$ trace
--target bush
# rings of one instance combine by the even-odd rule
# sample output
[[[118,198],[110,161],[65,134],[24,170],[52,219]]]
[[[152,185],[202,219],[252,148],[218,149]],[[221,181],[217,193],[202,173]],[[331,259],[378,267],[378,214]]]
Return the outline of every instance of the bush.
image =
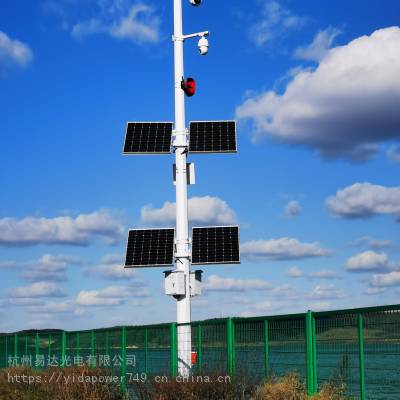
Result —
[[[5,400],[112,400],[122,399],[119,384],[111,383],[98,383],[100,377],[104,377],[108,373],[104,370],[86,367],[56,368],[51,368],[41,371],[29,368],[19,367],[6,369],[0,372],[0,399]],[[23,376],[26,376],[26,382],[23,382]],[[97,383],[92,383],[87,380],[97,381]],[[18,377],[19,382],[18,383],[16,377]],[[31,379],[30,383],[27,382]]]

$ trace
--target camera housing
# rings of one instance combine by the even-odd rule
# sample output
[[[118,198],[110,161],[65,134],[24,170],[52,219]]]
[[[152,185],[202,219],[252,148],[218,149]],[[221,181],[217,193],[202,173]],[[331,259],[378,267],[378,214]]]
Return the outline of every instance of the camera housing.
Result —
[[[198,44],[199,51],[201,55],[205,55],[208,53],[209,49],[209,43],[207,39],[203,36],[202,36],[199,41]]]
[[[189,0],[191,5],[194,6],[200,6],[202,1],[203,0]]]

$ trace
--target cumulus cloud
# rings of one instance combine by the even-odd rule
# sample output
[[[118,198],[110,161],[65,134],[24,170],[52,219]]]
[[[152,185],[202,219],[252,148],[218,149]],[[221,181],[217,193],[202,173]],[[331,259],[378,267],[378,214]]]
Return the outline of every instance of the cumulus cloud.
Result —
[[[295,51],[294,56],[297,58],[306,60],[311,61],[319,61],[323,59],[326,55],[331,47],[335,39],[341,32],[341,31],[334,27],[330,27],[325,30],[319,31],[315,36],[311,44],[305,47],[298,47]]]
[[[251,26],[249,30],[249,39],[257,46],[263,46],[270,43],[275,40],[281,38],[288,33],[301,27],[306,23],[306,18],[295,15],[292,11],[282,5],[277,1],[268,1],[263,3],[259,19],[254,23]]]
[[[131,5],[125,1],[114,2],[112,5],[108,1],[98,2],[100,6],[101,17],[97,18],[92,18],[78,23],[74,25],[71,32],[73,37],[82,37],[97,34],[105,34],[117,39],[126,39],[138,44],[145,43],[155,43],[159,41],[159,33],[160,21],[159,17],[155,15],[154,7],[144,3],[138,3]]]
[[[375,250],[379,250],[385,248],[393,246],[393,242],[389,240],[384,240],[378,239],[368,236],[364,236],[349,244],[353,247],[367,247],[371,248]]]
[[[148,289],[141,289],[133,287],[127,286],[112,286],[97,290],[84,290],[79,292],[76,298],[76,303],[81,306],[116,306],[125,303],[127,299],[134,297],[149,297],[150,295]]]
[[[0,31],[0,72],[6,70],[11,67],[15,66],[20,67],[26,67],[31,61],[33,57],[32,51],[28,45],[18,40],[12,39],[4,32]]]
[[[304,274],[302,270],[298,267],[296,266],[292,266],[287,272],[287,276],[291,277],[292,278],[298,278],[303,276]]]
[[[102,263],[94,267],[89,268],[85,270],[86,274],[96,276],[102,279],[109,280],[117,280],[138,279],[138,272],[134,269],[130,269],[124,268],[124,263],[123,258],[119,255],[115,255],[111,254],[103,257]]]
[[[283,237],[285,238],[266,240],[257,240],[244,243],[241,247],[241,254],[248,259],[256,261],[269,260],[280,260],[301,259],[306,258],[321,257],[329,255],[330,251],[321,247],[318,242],[310,243],[303,243],[296,239]]]
[[[343,298],[344,294],[342,290],[333,285],[317,285],[312,291],[309,297],[313,299],[336,299]]]
[[[256,141],[264,137],[272,137],[278,141],[294,145],[306,146],[316,150],[325,158],[345,158],[354,161],[366,161],[374,156],[381,142],[393,139],[400,138],[400,81],[397,74],[400,69],[400,27],[390,27],[376,31],[369,36],[362,36],[345,45],[330,49],[323,57],[315,69],[298,69],[282,94],[272,91],[268,91],[249,98],[236,109],[237,119],[252,121],[254,126],[253,139]]]
[[[366,218],[378,215],[389,215],[400,216],[400,187],[387,187],[379,185],[375,185],[370,183],[356,183],[338,191],[335,196],[329,197],[326,202],[327,207],[331,214],[339,217],[352,219],[359,218]]]
[[[64,297],[65,295],[64,291],[60,287],[54,283],[50,282],[37,282],[28,286],[22,287],[18,287],[10,289],[8,293],[9,297],[14,298],[31,298],[60,297]]]
[[[385,290],[384,288],[374,287],[375,288],[369,287],[371,288],[367,288],[364,292],[364,294],[369,295],[377,295],[382,294]]]
[[[379,274],[373,275],[372,280],[371,278],[370,285],[373,287],[383,287],[400,286],[400,271],[392,271],[392,272],[385,274]]]
[[[47,218],[29,217],[18,219],[8,217],[0,219],[0,246],[28,246],[42,244],[53,244],[76,245],[84,246],[89,245],[95,237],[101,237],[105,239],[110,243],[114,243],[121,238],[124,228],[118,217],[114,215],[108,210],[102,210],[87,214],[81,214],[74,218],[67,216],[63,216],[52,218]]]
[[[395,164],[400,164],[400,151],[399,147],[395,146],[391,146],[387,151],[387,156],[390,161]]]
[[[64,281],[68,279],[66,273],[68,265],[80,265],[81,261],[79,258],[71,256],[59,255],[45,254],[38,260],[34,262],[27,263],[26,267],[21,275],[23,279],[31,281]]]
[[[301,212],[302,209],[300,203],[297,201],[291,201],[286,205],[285,210],[285,215],[289,217],[294,217],[298,216]]]
[[[261,280],[245,279],[224,278],[216,275],[211,275],[206,282],[203,288],[208,291],[215,291],[238,292],[242,292],[250,290],[268,290],[272,288],[272,286],[269,282]]]
[[[42,305],[38,306],[36,305],[32,306],[28,309],[30,313],[41,314],[75,314],[79,313],[76,306],[74,302],[69,300],[64,302],[52,302],[54,301],[47,302]]]
[[[202,225],[207,224],[229,224],[236,223],[236,215],[226,202],[217,197],[207,196],[202,197],[193,197],[188,200],[188,214],[190,223]],[[141,210],[141,223],[147,225],[156,225],[171,224],[175,223],[175,211],[176,207],[175,203],[169,202],[165,202],[161,208],[154,208],[150,205],[144,206]]]
[[[394,264],[390,262],[388,256],[383,252],[379,253],[372,251],[365,251],[349,258],[346,263],[346,267],[347,271],[352,272],[375,272],[386,271],[392,268],[394,268]]]
[[[325,279],[329,280],[334,279],[340,279],[340,278],[337,272],[333,270],[322,270],[314,272],[308,274],[308,277],[311,279]]]

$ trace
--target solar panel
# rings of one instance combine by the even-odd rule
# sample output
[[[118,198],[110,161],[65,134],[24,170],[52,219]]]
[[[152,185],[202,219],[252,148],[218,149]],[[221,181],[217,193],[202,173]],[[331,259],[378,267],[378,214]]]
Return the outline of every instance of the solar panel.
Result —
[[[175,229],[137,229],[135,230],[130,230],[129,232],[126,255],[125,267],[132,268],[164,266],[168,266],[173,264],[174,252],[174,243]]]
[[[190,122],[190,137],[189,152],[194,153],[233,153],[237,151],[236,130],[236,121],[204,121],[202,122]]]
[[[171,151],[171,142],[173,123],[169,122],[128,122],[126,130],[125,140],[123,154],[169,154]]]
[[[239,241],[239,230],[238,226],[228,226],[224,227],[215,227],[193,228],[192,241],[192,265],[215,264],[236,264],[240,263]]]

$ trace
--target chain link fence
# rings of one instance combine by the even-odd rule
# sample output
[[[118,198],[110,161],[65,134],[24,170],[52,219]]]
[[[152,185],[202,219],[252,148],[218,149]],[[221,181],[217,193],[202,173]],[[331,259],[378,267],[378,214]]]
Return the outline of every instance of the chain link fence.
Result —
[[[309,312],[302,314],[249,318],[232,318],[201,321],[191,323],[191,356],[185,355],[185,360],[191,360],[191,374],[200,376],[227,375],[255,384],[270,378],[295,373],[306,380],[308,394],[315,394],[321,386],[328,382],[344,385],[347,394],[358,399],[393,400],[400,398],[400,305],[324,312]],[[0,336],[0,367],[27,366],[40,369],[52,366],[64,367],[82,365],[105,368],[120,376],[123,390],[127,390],[127,381],[143,380],[155,376],[175,377],[179,372],[178,345],[180,328],[176,323],[145,326],[128,326],[86,331],[67,332],[66,331],[4,334]]]

